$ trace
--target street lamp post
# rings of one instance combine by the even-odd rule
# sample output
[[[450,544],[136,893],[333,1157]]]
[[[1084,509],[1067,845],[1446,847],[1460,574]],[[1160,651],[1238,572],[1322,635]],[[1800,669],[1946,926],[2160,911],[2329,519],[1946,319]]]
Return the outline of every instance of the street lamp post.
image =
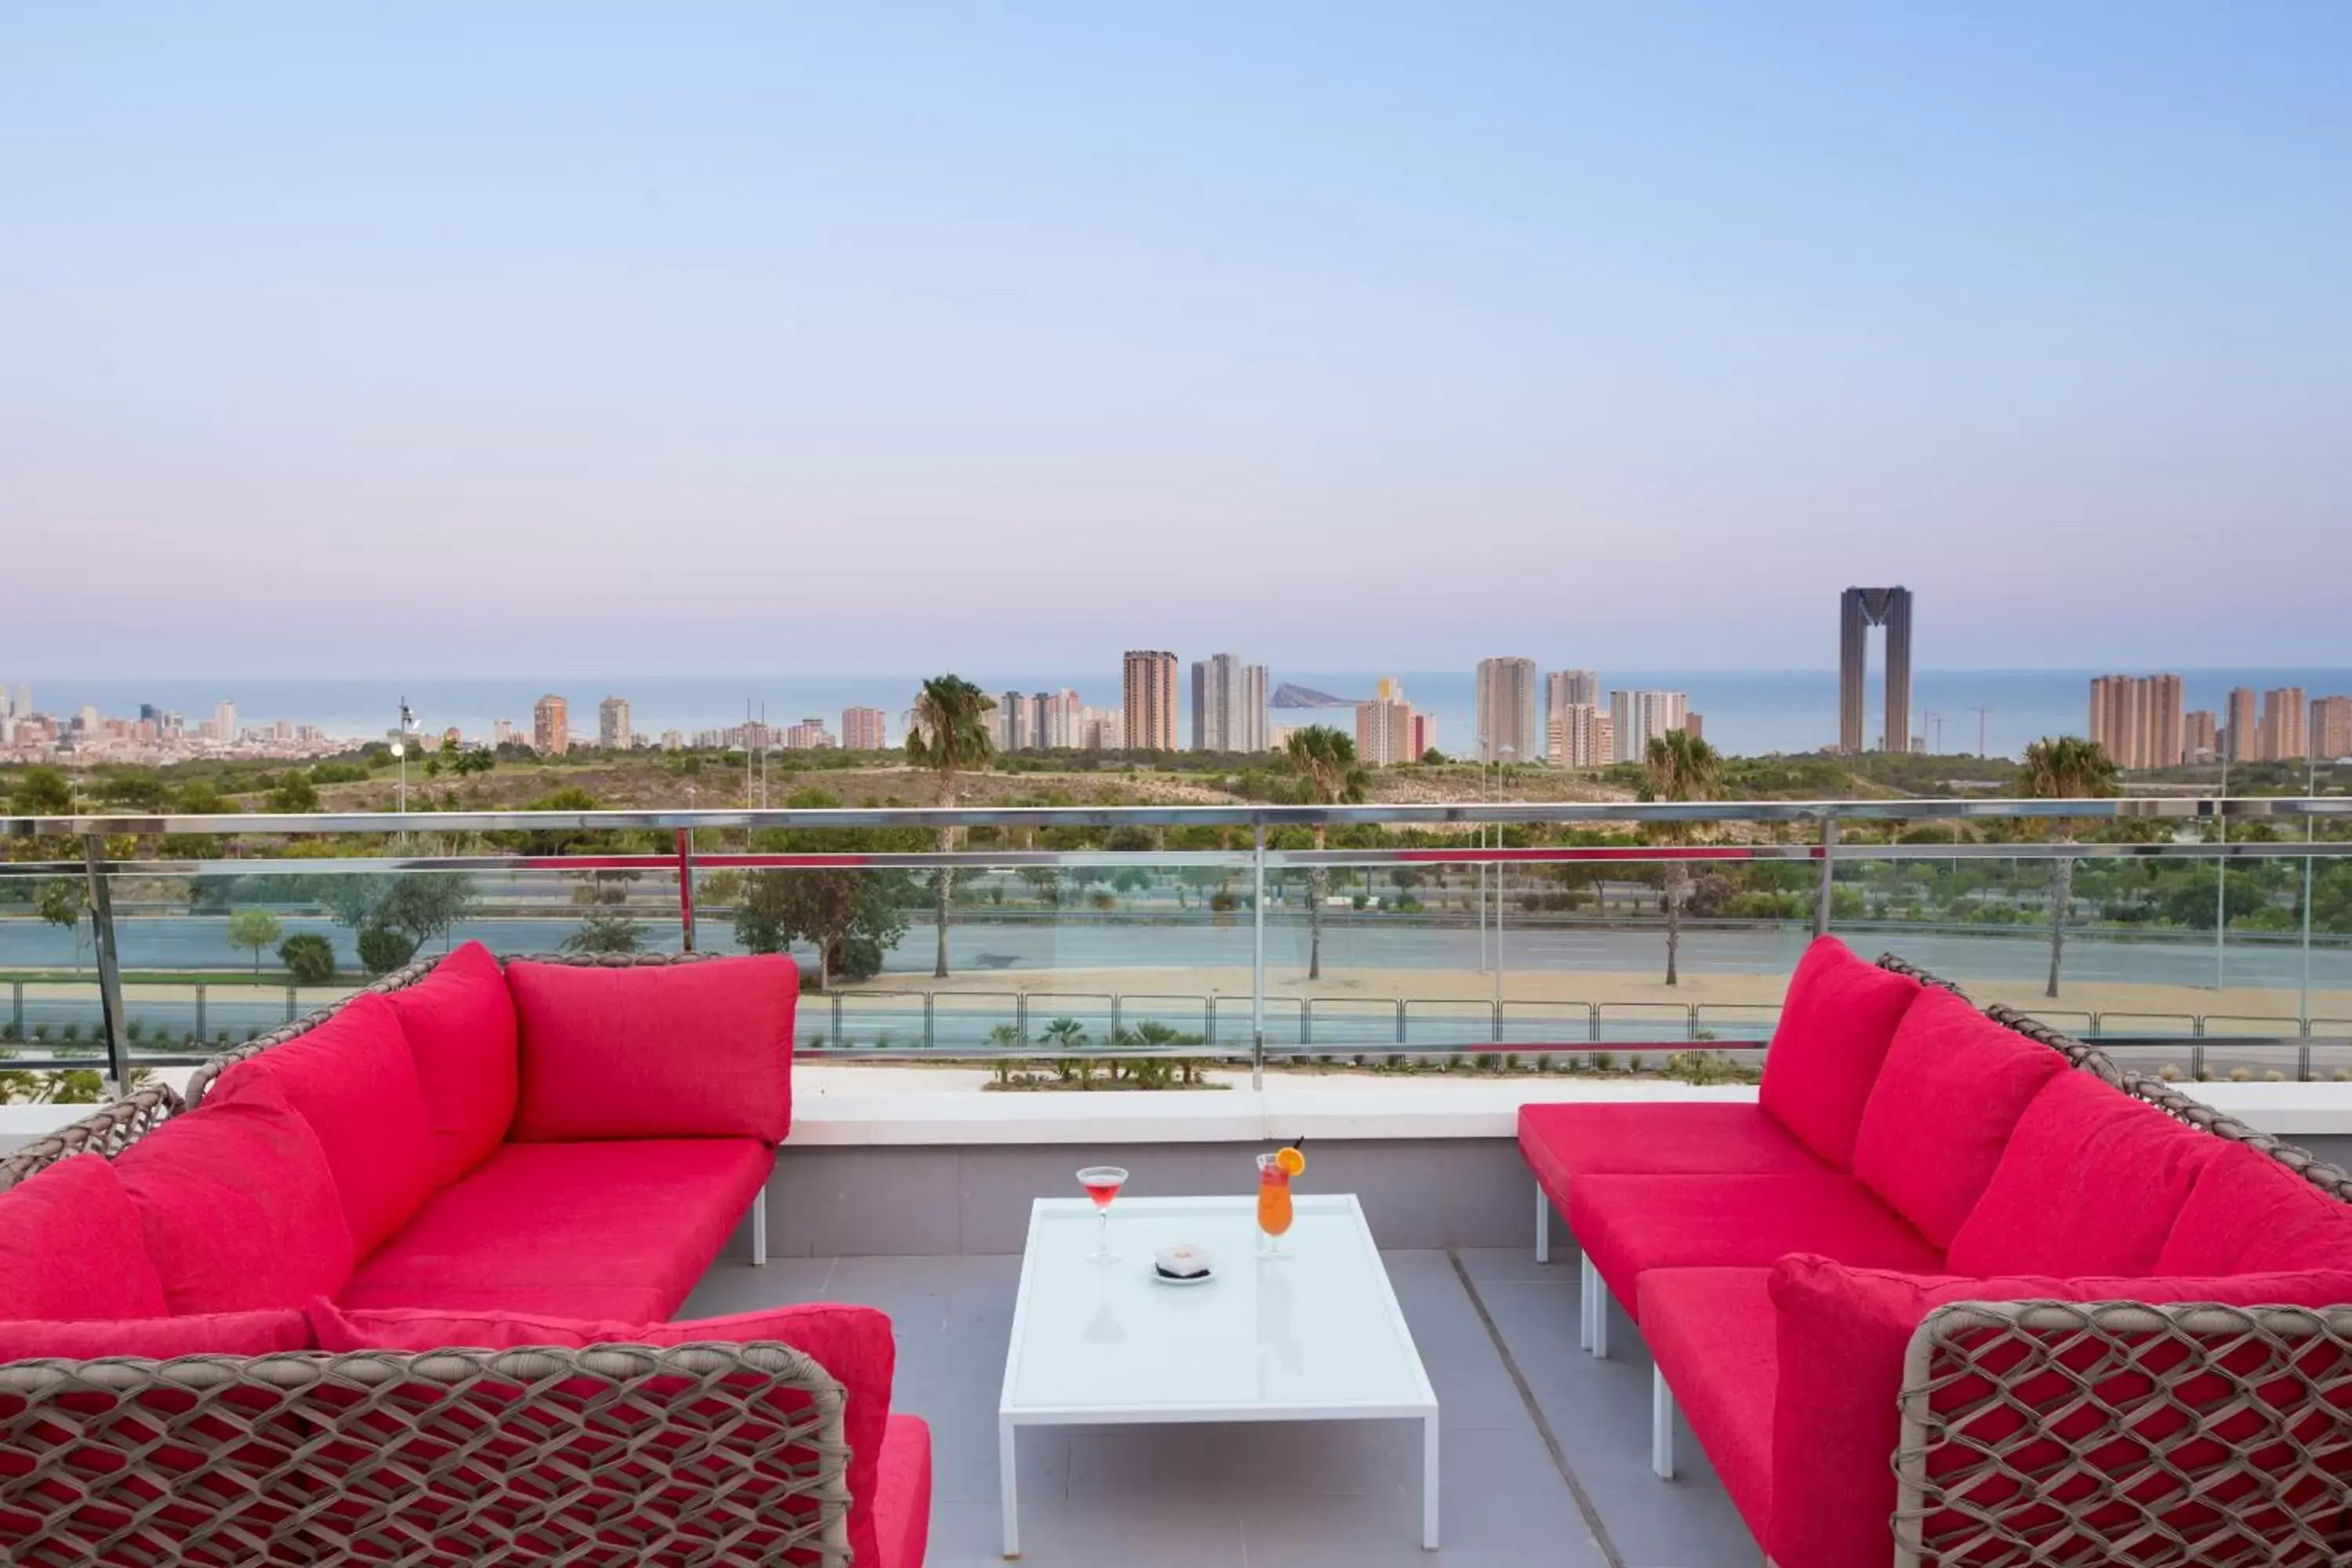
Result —
[[[1502,1001],[1504,906],[1503,862],[1499,859],[1502,828],[1498,821],[1495,826],[1495,847],[1497,852],[1494,876],[1494,963],[1492,970],[1492,998],[1498,1025]],[[1499,770],[1516,754],[1516,748],[1507,744],[1500,748],[1496,793],[1496,803],[1500,803],[1503,783]]]
[[[398,764],[397,811],[405,814],[405,761],[406,748],[404,742],[395,741],[392,743],[391,751]]]

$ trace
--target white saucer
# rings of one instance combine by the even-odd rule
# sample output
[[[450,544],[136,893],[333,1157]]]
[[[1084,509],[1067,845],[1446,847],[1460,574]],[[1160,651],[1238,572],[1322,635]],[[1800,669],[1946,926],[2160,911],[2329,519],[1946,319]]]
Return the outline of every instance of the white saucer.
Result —
[[[1216,1277],[1213,1270],[1197,1275],[1181,1278],[1170,1277],[1160,1272],[1157,1266],[1150,1267],[1150,1278],[1159,1284],[1172,1288],[1188,1288],[1213,1282]]]

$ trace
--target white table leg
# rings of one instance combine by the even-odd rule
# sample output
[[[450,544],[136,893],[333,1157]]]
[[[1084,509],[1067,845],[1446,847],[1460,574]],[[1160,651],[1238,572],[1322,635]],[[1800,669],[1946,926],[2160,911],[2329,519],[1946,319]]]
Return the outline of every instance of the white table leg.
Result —
[[[1608,1342],[1610,1301],[1607,1287],[1586,1254],[1582,1265],[1586,1284],[1591,1298],[1591,1352],[1596,1359],[1609,1359]]]
[[[752,1266],[756,1268],[764,1266],[768,1262],[766,1190],[764,1184],[755,1195],[751,1206]]]
[[[1424,1511],[1423,1543],[1425,1550],[1436,1551],[1440,1543],[1440,1504],[1439,1415],[1433,1412],[1424,1418],[1423,1500]]]
[[[1588,1264],[1579,1269],[1579,1346],[1589,1352],[1591,1348],[1593,1305],[1592,1276]]]
[[[1020,1557],[1017,1519],[1015,1428],[1010,1418],[999,1417],[1000,1483],[1003,1521],[1003,1555],[1007,1561]]]
[[[1536,1226],[1535,1259],[1539,1264],[1548,1264],[1549,1260],[1549,1236],[1550,1206],[1548,1195],[1538,1182],[1536,1187]]]
[[[1662,1371],[1654,1365],[1652,1468],[1659,1479],[1672,1480],[1675,1474],[1675,1413],[1674,1396]]]

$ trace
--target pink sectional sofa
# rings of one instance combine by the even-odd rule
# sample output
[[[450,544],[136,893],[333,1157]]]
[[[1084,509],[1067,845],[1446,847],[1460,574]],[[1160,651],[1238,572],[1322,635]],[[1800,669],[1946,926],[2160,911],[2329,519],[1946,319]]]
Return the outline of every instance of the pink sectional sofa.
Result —
[[[920,1419],[890,1412],[893,1331],[881,1312],[830,1303],[695,1321],[669,1321],[747,1214],[762,1237],[764,1186],[789,1124],[795,971],[785,958],[505,963],[470,943],[200,1070],[184,1111],[156,1119],[119,1108],[1,1174],[0,1329],[0,1561],[40,1563],[360,1560],[378,1563],[777,1561],[920,1568],[929,1517],[929,1434]]]
[[[1988,1016],[1956,992],[1887,959],[1871,966],[1828,937],[1814,942],[1794,974],[1756,1103],[1528,1105],[1520,1111],[1519,1142],[1538,1185],[1538,1251],[1559,1209],[1584,1255],[1586,1347],[1605,1357],[1612,1301],[1636,1321],[1654,1363],[1654,1467],[1670,1478],[1676,1405],[1766,1553],[1778,1568],[1880,1568],[1894,1563],[2342,1563],[2352,1553],[2352,1179],[2021,1018]]]

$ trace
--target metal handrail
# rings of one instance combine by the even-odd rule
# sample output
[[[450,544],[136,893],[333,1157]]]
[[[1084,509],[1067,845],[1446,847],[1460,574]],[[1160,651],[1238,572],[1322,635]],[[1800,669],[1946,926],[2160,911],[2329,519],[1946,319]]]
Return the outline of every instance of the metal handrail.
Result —
[[[807,828],[1224,826],[1450,826],[1653,822],[1861,822],[1999,819],[2162,820],[2352,817],[2352,795],[2316,797],[2105,797],[2070,800],[1946,798],[1748,802],[1501,802],[1434,805],[1202,805],[413,812],[200,815],[117,814],[0,816],[0,837],[374,833]]]

